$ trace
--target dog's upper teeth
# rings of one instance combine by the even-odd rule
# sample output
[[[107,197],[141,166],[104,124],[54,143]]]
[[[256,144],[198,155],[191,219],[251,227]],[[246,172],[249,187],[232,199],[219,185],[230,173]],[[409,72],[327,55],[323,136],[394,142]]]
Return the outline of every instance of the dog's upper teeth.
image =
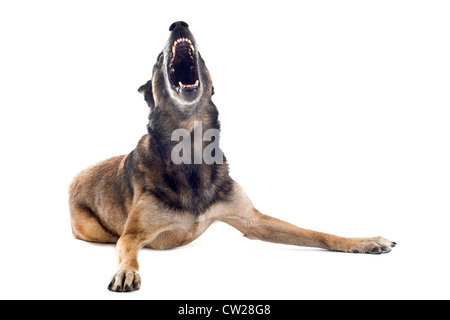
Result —
[[[180,38],[176,40],[175,40],[173,45],[175,46],[180,43],[182,42],[186,42],[190,44],[191,46],[191,48],[193,48],[192,41],[190,39],[186,38]]]

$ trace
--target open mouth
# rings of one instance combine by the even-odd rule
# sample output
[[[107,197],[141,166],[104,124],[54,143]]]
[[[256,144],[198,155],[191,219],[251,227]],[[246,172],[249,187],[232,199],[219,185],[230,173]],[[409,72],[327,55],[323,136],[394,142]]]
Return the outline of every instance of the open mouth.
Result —
[[[183,91],[190,91],[197,90],[199,86],[199,80],[197,64],[197,60],[193,43],[187,38],[180,38],[175,40],[172,46],[171,51],[169,54],[169,59],[168,68],[169,78],[172,88],[178,92]]]

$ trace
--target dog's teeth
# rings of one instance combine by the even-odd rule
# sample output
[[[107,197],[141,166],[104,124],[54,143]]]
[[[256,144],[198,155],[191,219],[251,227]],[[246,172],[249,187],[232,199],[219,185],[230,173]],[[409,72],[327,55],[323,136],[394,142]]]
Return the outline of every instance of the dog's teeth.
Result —
[[[193,84],[184,84],[180,81],[179,80],[179,85],[177,89],[178,91],[178,89],[189,88],[194,88],[199,86],[199,80],[195,80],[197,81]]]
[[[191,43],[190,48],[192,51],[192,52],[196,52],[195,51],[194,47]]]
[[[170,71],[171,75],[173,73],[175,73],[175,69],[173,68],[171,68]]]
[[[192,45],[192,41],[190,39],[186,38],[180,38],[174,41],[174,45],[176,45],[180,43],[181,42],[186,42]]]
[[[172,47],[172,53],[175,54],[175,50],[176,46],[174,44]]]

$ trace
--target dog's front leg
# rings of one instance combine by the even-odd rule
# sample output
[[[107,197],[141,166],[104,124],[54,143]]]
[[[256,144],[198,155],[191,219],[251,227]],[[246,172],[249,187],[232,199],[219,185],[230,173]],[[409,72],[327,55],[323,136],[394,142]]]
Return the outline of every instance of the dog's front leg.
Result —
[[[138,196],[129,214],[126,221],[123,232],[116,244],[116,254],[118,261],[118,270],[107,288],[112,291],[123,292],[138,290],[141,284],[141,279],[138,273],[139,267],[138,260],[138,251],[145,245],[145,241],[156,234],[159,228],[157,224],[153,223],[151,218],[156,209],[153,205],[153,199],[150,195],[145,194]],[[146,216],[150,219],[145,219]]]
[[[108,289],[112,291],[123,292],[137,290],[140,288],[141,280],[138,273],[139,265],[137,260],[138,252],[142,247],[139,237],[133,234],[123,234],[119,239],[116,246],[116,253],[119,263],[117,272],[109,284]]]
[[[173,222],[170,215],[163,213],[159,204],[151,193],[144,193],[136,197],[135,203],[132,207],[126,221],[123,232],[116,245],[116,253],[118,261],[118,270],[108,287],[110,291],[124,292],[138,290],[141,284],[141,279],[138,273],[139,268],[138,259],[138,251],[145,246],[152,247],[152,243],[158,236],[162,232],[169,230]]]
[[[234,190],[234,195],[231,200],[220,219],[234,227],[243,233],[248,239],[257,239],[270,242],[311,247],[317,247],[329,250],[356,253],[388,253],[395,246],[395,242],[393,242],[381,237],[359,238],[349,238],[301,228],[276,218],[262,214],[256,210],[250,200],[240,186],[235,183]]]
[[[242,216],[236,216],[223,219],[223,221],[233,226],[244,234],[244,236],[250,239],[256,239],[270,242],[310,247],[316,247],[336,251],[356,253],[388,253],[395,245],[395,243],[381,237],[361,238],[348,238],[302,228],[293,225],[284,221],[259,213],[255,208],[253,213]]]

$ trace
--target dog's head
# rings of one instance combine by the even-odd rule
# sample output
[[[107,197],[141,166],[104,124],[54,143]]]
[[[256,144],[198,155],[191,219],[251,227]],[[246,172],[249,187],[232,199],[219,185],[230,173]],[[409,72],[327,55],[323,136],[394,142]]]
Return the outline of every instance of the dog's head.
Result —
[[[171,33],[168,41],[162,52],[158,56],[157,61],[153,68],[152,79],[138,89],[139,92],[143,94],[150,108],[167,105],[176,105],[181,111],[188,111],[195,107],[199,102],[205,99],[210,100],[213,93],[213,88],[211,78],[203,60],[200,55],[197,44],[191,32],[187,23],[180,21],[172,24],[169,29]]]

